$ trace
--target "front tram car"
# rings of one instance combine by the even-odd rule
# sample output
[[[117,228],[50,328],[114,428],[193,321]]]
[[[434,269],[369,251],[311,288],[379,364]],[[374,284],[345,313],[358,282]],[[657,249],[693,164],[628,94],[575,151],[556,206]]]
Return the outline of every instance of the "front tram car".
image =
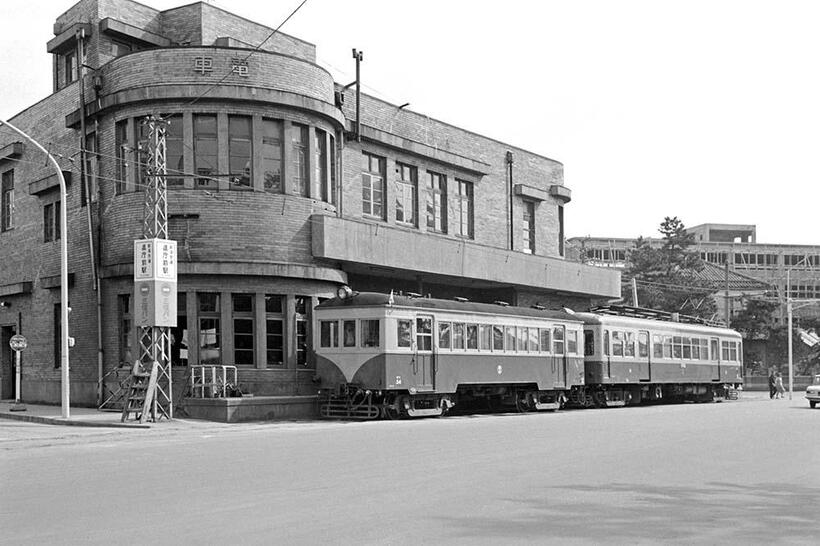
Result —
[[[315,339],[317,379],[320,383],[320,412],[321,416],[369,419],[442,415],[456,404],[478,404],[491,407],[510,406],[522,411],[558,408],[573,385],[583,384],[582,321],[566,312],[449,300],[370,293],[348,292],[323,302],[315,308]]]
[[[726,396],[742,383],[742,338],[736,331],[690,317],[645,309],[617,306],[593,308],[591,313],[577,313],[584,322],[585,384],[573,390],[571,401],[579,405],[600,407],[638,403],[642,401],[711,401],[716,396]]]

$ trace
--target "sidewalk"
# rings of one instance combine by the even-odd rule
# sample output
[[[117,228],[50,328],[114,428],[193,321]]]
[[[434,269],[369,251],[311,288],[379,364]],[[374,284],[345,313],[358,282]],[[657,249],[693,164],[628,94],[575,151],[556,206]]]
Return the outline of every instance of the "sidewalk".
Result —
[[[121,422],[121,411],[101,411],[94,408],[69,407],[70,418],[66,419],[62,417],[62,406],[56,406],[40,404],[22,404],[26,411],[11,411],[15,406],[14,400],[2,400],[0,404],[0,419],[7,419],[45,424],[58,425],[92,427],[139,428],[151,428],[150,423],[142,424],[136,421]]]

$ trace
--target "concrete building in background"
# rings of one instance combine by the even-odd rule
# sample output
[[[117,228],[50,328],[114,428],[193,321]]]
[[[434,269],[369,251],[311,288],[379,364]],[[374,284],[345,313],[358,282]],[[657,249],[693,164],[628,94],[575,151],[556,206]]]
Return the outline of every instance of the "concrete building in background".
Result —
[[[68,233],[60,233],[58,179],[43,155],[8,129],[0,129],[1,224],[0,229],[0,383],[3,399],[15,397],[8,338],[22,332],[30,342],[23,356],[22,400],[56,402],[60,401],[59,239],[69,237],[70,335],[77,340],[70,354],[72,404],[93,405],[100,401],[99,385],[135,360],[135,329],[132,318],[133,241],[143,236],[145,116],[159,115],[167,120],[168,235],[178,243],[178,326],[173,329],[172,361],[175,385],[182,385],[190,364],[237,365],[240,386],[257,396],[277,396],[302,408],[314,403],[311,309],[345,283],[355,290],[398,291],[510,304],[582,307],[619,296],[619,273],[564,260],[564,209],[571,199],[559,162],[428,117],[364,94],[356,101],[356,86],[342,86],[317,63],[314,45],[201,2],[161,11],[127,0],[82,0],[57,18],[47,49],[53,58],[53,93],[9,120],[57,155],[67,181]]]
[[[728,263],[735,303],[731,307],[736,314],[742,308],[740,301],[745,294],[763,298],[760,288],[770,287],[765,296],[777,299],[781,304],[775,319],[782,324],[786,324],[786,298],[790,297],[794,300],[820,299],[820,246],[757,243],[756,225],[708,223],[687,228],[687,232],[695,235],[695,244],[692,248],[700,253],[701,258],[710,266],[709,276],[716,287],[720,284],[720,272],[715,273],[715,268],[724,269]],[[568,254],[578,260],[583,253],[588,264],[618,269],[624,269],[628,250],[634,246],[635,239],[598,237],[575,237],[568,240]],[[820,317],[820,304],[805,302],[795,307],[794,317]],[[649,238],[650,243],[660,246],[664,242],[659,238]],[[749,280],[760,281],[757,285]]]

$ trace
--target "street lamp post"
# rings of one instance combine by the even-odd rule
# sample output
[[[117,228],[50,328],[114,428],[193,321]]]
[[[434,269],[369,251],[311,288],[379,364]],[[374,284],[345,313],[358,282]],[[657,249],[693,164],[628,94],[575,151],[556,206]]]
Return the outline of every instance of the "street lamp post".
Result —
[[[61,273],[60,278],[61,296],[60,300],[61,316],[61,399],[62,417],[66,419],[70,418],[69,381],[69,358],[68,351],[69,347],[68,324],[68,268],[67,239],[68,235],[67,226],[66,202],[67,200],[65,180],[60,166],[55,159],[47,150],[31,137],[7,121],[0,119],[0,126],[5,125],[23,137],[44,153],[55,167],[59,181],[60,189],[60,233]]]

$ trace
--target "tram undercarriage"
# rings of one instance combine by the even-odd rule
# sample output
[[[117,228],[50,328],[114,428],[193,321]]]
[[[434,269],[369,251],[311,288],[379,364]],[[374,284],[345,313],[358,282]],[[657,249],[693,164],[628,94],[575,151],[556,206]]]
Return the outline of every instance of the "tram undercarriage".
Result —
[[[720,384],[635,384],[629,385],[617,384],[615,385],[594,385],[573,387],[570,393],[568,404],[573,407],[594,408],[615,407],[645,403],[713,402],[717,399],[724,398],[731,399],[732,386]]]

